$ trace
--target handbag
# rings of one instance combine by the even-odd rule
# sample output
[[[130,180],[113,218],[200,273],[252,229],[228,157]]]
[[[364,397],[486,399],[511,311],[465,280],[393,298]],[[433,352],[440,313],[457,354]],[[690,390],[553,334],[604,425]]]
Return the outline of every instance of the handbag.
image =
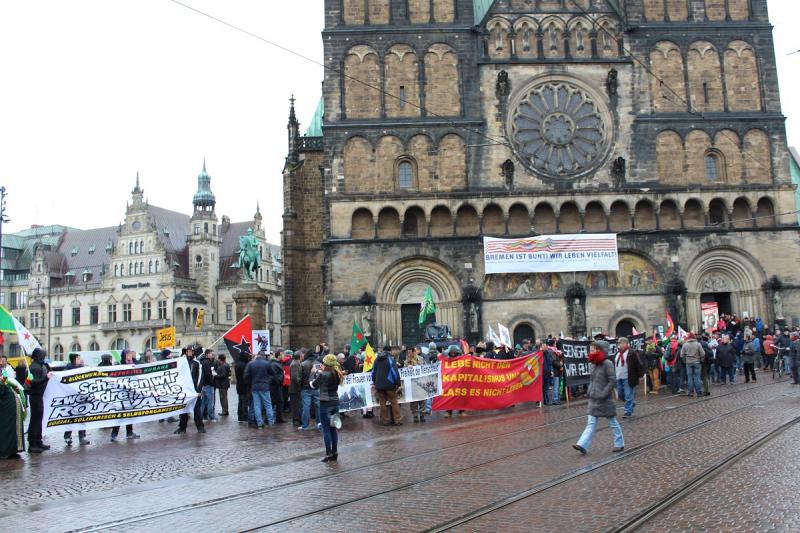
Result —
[[[330,427],[332,427],[336,429],[341,429],[342,425],[342,422],[341,417],[339,413],[334,413],[330,418]]]

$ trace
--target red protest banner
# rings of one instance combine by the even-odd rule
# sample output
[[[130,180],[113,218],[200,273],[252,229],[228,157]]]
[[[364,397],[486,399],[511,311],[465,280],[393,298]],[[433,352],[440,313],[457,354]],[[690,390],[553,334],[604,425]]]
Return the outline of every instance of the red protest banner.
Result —
[[[451,358],[441,357],[443,394],[435,398],[433,404],[433,410],[487,410],[500,409],[524,402],[535,402],[542,401],[542,360],[540,355],[531,354],[524,357],[508,360],[497,360],[466,356]]]

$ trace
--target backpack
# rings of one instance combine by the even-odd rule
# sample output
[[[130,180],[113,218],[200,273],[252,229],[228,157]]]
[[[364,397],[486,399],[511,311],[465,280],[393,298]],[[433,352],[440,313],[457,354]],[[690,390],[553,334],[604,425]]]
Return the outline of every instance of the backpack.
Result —
[[[674,361],[676,357],[677,354],[673,352],[671,345],[668,345],[666,348],[664,357],[666,361],[670,363]]]
[[[396,385],[399,379],[399,374],[396,368],[394,358],[390,356],[388,357],[389,365],[389,370],[387,375],[387,379],[392,385]]]

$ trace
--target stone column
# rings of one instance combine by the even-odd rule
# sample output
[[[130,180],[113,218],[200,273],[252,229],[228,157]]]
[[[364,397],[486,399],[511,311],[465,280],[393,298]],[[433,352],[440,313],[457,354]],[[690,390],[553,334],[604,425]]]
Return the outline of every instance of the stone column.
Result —
[[[268,297],[265,291],[261,289],[254,283],[245,283],[240,290],[236,291],[233,296],[236,307],[236,319],[239,320],[249,314],[251,317],[252,328],[255,330],[261,330],[266,328],[266,306],[268,302]]]

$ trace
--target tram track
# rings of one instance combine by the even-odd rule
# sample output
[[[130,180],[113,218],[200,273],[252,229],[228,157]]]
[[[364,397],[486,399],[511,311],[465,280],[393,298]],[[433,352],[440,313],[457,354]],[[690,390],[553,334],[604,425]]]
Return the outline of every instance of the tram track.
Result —
[[[586,418],[584,414],[544,424],[540,424],[455,445],[369,464],[332,473],[269,487],[245,491],[210,500],[175,507],[139,516],[96,525],[74,531],[100,531],[128,525],[141,524],[167,516],[216,506],[252,497],[265,495],[291,487],[297,487],[321,481],[340,477],[397,462],[473,446],[480,443],[556,426]],[[305,513],[286,517],[259,525],[256,529],[284,524],[305,517],[322,513],[395,492],[405,490],[467,471],[516,458],[543,448],[564,443],[575,438],[571,436],[530,447],[486,461],[474,464],[423,479],[394,486],[368,495],[346,500]],[[721,419],[734,415],[749,407],[744,406],[713,417],[630,450],[622,455],[569,473],[539,486],[538,492],[569,480],[630,456],[644,449],[655,445]],[[749,392],[774,385],[774,382],[758,386],[711,396],[698,401],[682,403],[668,410],[662,409],[637,417],[633,422],[687,407],[696,406],[702,403]],[[531,495],[521,493],[515,496],[522,498]],[[664,396],[663,399],[675,399],[675,396]],[[650,398],[648,404],[660,400]],[[506,506],[514,502],[502,500]],[[439,531],[444,529],[437,528],[432,531]]]
[[[665,511],[672,508],[690,494],[708,482],[729,469],[736,463],[750,455],[769,443],[789,429],[800,423],[800,415],[774,429],[766,432],[754,439],[744,448],[730,454],[693,478],[689,480],[663,498],[609,531],[615,533],[630,533],[638,530],[651,520]]]

